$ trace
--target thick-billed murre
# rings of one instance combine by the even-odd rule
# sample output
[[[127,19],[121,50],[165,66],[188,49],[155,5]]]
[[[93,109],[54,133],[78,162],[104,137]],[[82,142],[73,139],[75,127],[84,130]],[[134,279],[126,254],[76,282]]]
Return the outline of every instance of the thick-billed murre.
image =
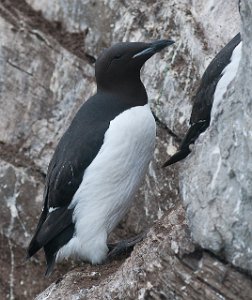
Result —
[[[194,143],[201,133],[207,129],[210,123],[211,117],[211,112],[218,103],[220,98],[223,96],[229,83],[233,80],[237,70],[237,63],[240,59],[241,55],[241,37],[239,33],[215,56],[215,57],[208,66],[203,75],[198,89],[194,97],[192,111],[190,119],[190,127],[182,141],[177,152],[173,155],[164,163],[163,167],[171,165],[183,159],[189,155],[191,151],[189,146]]]
[[[48,168],[44,193],[44,206],[34,235],[28,248],[27,258],[32,257],[39,249],[44,248],[47,265],[46,276],[51,273],[56,261],[69,257],[89,261],[94,264],[103,262],[108,254],[107,237],[126,213],[139,186],[142,181],[154,152],[156,129],[155,122],[147,102],[147,94],[144,86],[140,78],[140,70],[144,63],[154,54],[175,42],[169,40],[161,40],[151,43],[119,43],[104,51],[99,57],[95,66],[95,73],[97,85],[97,93],[86,101],[77,113],[69,127],[59,142]]]

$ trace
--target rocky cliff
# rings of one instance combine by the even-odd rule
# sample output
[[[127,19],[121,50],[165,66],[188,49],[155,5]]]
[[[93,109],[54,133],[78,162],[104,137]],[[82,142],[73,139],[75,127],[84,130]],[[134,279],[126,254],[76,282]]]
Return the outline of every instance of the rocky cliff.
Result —
[[[251,45],[252,32],[251,13],[252,5],[249,0],[242,0],[242,27],[236,1],[198,0],[143,1],[129,0],[85,0],[81,1],[59,0],[2,0],[0,4],[0,160],[1,207],[0,216],[0,250],[0,299],[30,299],[41,293],[36,299],[252,299],[252,284],[250,274],[252,270],[251,245],[251,171],[251,84]],[[33,231],[41,208],[44,179],[49,161],[57,142],[80,106],[95,91],[94,74],[94,62],[100,50],[118,41],[147,41],[159,38],[173,38],[176,42],[175,46],[151,59],[144,68],[142,77],[147,89],[152,110],[157,119],[158,131],[156,151],[144,183],[135,200],[134,206],[111,238],[115,239],[132,235],[148,226],[151,230],[147,238],[135,248],[129,257],[123,257],[100,266],[91,266],[86,263],[77,265],[67,262],[59,265],[51,278],[43,278],[44,266],[42,254],[25,263],[25,249]],[[192,153],[185,161],[164,170],[159,167],[176,149],[178,142],[187,129],[191,106],[191,100],[204,70],[213,57],[240,29],[244,40],[242,58],[237,75],[221,102],[209,128],[196,144]]]

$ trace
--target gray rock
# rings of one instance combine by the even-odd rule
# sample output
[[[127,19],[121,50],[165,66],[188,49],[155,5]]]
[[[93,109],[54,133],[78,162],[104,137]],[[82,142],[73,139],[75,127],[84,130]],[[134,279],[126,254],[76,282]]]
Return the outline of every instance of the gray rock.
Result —
[[[200,250],[198,255],[190,238],[190,233],[184,219],[184,210],[179,206],[178,166],[165,170],[159,168],[169,155],[176,151],[176,140],[170,134],[171,129],[179,135],[184,134],[191,106],[190,99],[199,77],[210,60],[221,47],[239,30],[239,19],[235,1],[213,0],[206,5],[204,1],[192,1],[190,8],[186,0],[158,1],[121,1],[109,0],[95,1],[5,0],[0,3],[0,28],[1,34],[0,57],[0,179],[1,188],[0,235],[1,262],[0,267],[0,299],[30,299],[56,280],[41,297],[47,295],[49,299],[71,299],[75,298],[100,299],[105,295],[109,299],[138,299],[154,298],[183,299],[190,295],[195,298],[204,295],[210,299],[220,299],[222,294],[234,300],[237,290],[243,300],[251,292],[249,279],[232,268],[223,264],[216,258]],[[176,39],[175,46],[151,59],[143,71],[143,81],[147,87],[152,109],[159,121],[157,143],[154,160],[132,208],[111,238],[116,239],[134,234],[157,222],[146,241],[139,245],[128,260],[124,257],[101,266],[91,266],[85,263],[77,267],[69,262],[60,264],[50,280],[43,278],[43,255],[39,255],[28,263],[24,263],[25,249],[35,227],[41,206],[44,176],[55,146],[77,110],[84,101],[95,92],[93,58],[97,56],[103,47],[119,41],[153,40],[161,37]],[[202,9],[207,16],[214,10],[215,17],[202,18]],[[74,270],[61,277],[75,266]],[[218,278],[224,278],[220,284]],[[219,26],[214,26],[217,19]]]
[[[248,271],[252,272],[252,189],[251,185],[252,179],[252,159],[251,155],[252,143],[251,94],[251,85],[248,80],[251,76],[251,68],[252,32],[250,16],[252,5],[250,1],[244,1],[242,9],[243,19],[243,25],[242,36],[243,40],[242,57],[236,78],[231,83],[218,106],[213,111],[211,125],[205,133],[201,135],[195,146],[192,154],[181,166],[180,186],[193,238],[202,247],[221,254],[234,265]]]
[[[84,61],[60,45],[55,38],[36,28],[35,24],[40,19],[38,15],[31,13],[23,2],[19,0],[16,4],[7,1],[0,3],[0,28],[1,34],[0,57],[0,184],[1,203],[0,220],[0,247],[1,251],[0,268],[0,280],[1,284],[0,299],[30,299],[48,285],[59,276],[59,272],[63,275],[65,266],[60,267],[59,271],[49,280],[43,277],[44,262],[41,254],[26,264],[26,248],[36,227],[42,204],[44,176],[50,159],[57,142],[83,100],[90,96],[94,92],[93,66]],[[50,25],[41,23],[41,27]],[[72,267],[68,263],[68,268]]]
[[[22,208],[18,214],[11,215],[12,211],[16,212],[14,205],[4,204],[0,213],[1,227],[1,250],[4,254],[0,270],[0,280],[3,286],[1,290],[0,298],[12,298],[19,294],[21,299],[29,297],[41,291],[61,274],[65,273],[64,268],[68,269],[72,266],[68,264],[60,265],[54,275],[49,281],[43,278],[43,260],[41,255],[28,263],[24,263],[26,247],[35,229],[42,203],[44,175],[55,146],[80,105],[91,95],[95,92],[94,77],[94,67],[83,57],[79,57],[77,52],[65,40],[61,40],[62,35],[54,27],[35,12],[20,1],[15,4],[7,1],[0,4],[0,29],[3,34],[0,50],[0,80],[1,84],[0,97],[0,156],[2,163],[0,167],[3,178],[1,186],[2,199],[13,199],[19,208],[22,202]],[[159,166],[166,156],[166,145],[164,141],[167,137],[166,130],[159,128],[160,137],[157,141],[159,148],[154,155],[158,161],[151,165],[149,173],[131,212],[111,238],[115,239],[133,234],[152,224],[154,220],[161,217],[166,210],[174,206],[178,199],[177,178],[174,171],[169,172],[171,179],[169,186],[164,182],[167,174],[160,171]],[[16,173],[18,173],[19,182],[18,186],[22,192],[14,192]],[[6,164],[11,171],[5,171]],[[18,219],[22,214],[22,224]],[[9,189],[5,189],[7,180]],[[12,220],[14,225],[9,230]],[[25,223],[26,231],[22,230]],[[49,34],[55,29],[56,33]],[[73,35],[73,42],[77,42]]]
[[[110,264],[111,272],[109,277],[106,273],[108,267],[104,266],[100,267],[96,267],[96,273],[89,269],[88,272],[86,266],[69,273],[59,282],[53,284],[36,298],[36,300],[55,299],[53,300],[64,299],[68,300],[87,299],[105,299],[109,300],[120,299],[168,299],[172,300],[183,299],[212,299],[216,300],[227,299],[251,299],[252,288],[251,281],[243,275],[236,271],[231,267],[215,259],[214,257],[203,251],[197,251],[191,241],[189,231],[184,218],[184,211],[180,204],[172,210],[155,225],[144,242],[136,246],[131,256],[120,266],[114,264]]]
[[[86,34],[83,40],[87,52],[92,55],[100,51],[103,47],[107,47],[110,45],[111,37],[111,29],[113,29],[114,19],[112,10],[108,4],[104,1],[89,0],[79,1],[59,0],[55,1],[41,0],[27,0],[26,2],[32,6],[36,11],[41,11],[46,19],[57,22],[62,25],[67,32],[76,33],[82,32]]]
[[[85,48],[88,53],[96,57],[102,47],[121,41],[133,41],[154,40],[160,38],[172,38],[176,41],[175,45],[162,54],[162,61],[158,55],[154,57],[146,64],[143,81],[148,87],[150,102],[156,115],[178,134],[182,134],[185,129],[185,122],[189,115],[191,106],[190,99],[193,86],[197,84],[198,76],[202,74],[208,63],[223,45],[229,41],[239,30],[239,16],[237,2],[230,0],[226,1],[210,0],[206,6],[204,1],[193,1],[189,7],[186,0],[156,1],[150,0],[145,2],[137,0],[119,1],[115,0],[74,2],[70,0],[59,0],[55,1],[45,0],[27,0],[35,9],[41,11],[43,15],[51,21],[59,21],[70,31],[75,30],[71,24],[85,24],[90,31],[87,35],[85,41]],[[106,37],[104,42],[97,43],[100,37],[98,37],[97,28],[102,37]],[[164,60],[172,64],[163,64]],[[95,24],[98,19],[101,24]],[[158,79],[153,81],[153,76]]]

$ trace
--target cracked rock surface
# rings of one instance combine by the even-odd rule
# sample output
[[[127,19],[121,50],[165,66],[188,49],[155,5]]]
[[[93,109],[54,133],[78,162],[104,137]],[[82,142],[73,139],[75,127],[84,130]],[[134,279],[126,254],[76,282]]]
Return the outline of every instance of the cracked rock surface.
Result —
[[[185,187],[192,175],[181,171],[179,165],[163,170],[159,166],[176,151],[177,143],[186,130],[191,108],[191,97],[206,66],[218,51],[239,31],[240,21],[236,3],[231,0],[186,1],[182,0],[161,1],[105,0],[98,1],[92,0],[79,1],[61,0],[5,0],[0,2],[0,176],[1,209],[0,214],[0,299],[33,299],[37,294],[39,299],[248,299],[252,295],[250,278],[225,262],[229,255],[222,259],[195,245],[191,238],[191,219],[188,227],[181,201],[186,202]],[[144,67],[142,77],[148,92],[151,108],[157,120],[157,145],[154,157],[145,180],[130,211],[112,235],[111,240],[133,235],[147,227],[151,228],[148,238],[136,247],[130,256],[124,256],[100,266],[92,266],[86,263],[77,264],[70,261],[59,264],[50,279],[43,278],[44,262],[42,252],[29,262],[25,262],[25,250],[36,225],[41,207],[44,180],[48,164],[57,143],[81,104],[95,92],[94,71],[94,61],[101,49],[119,41],[151,41],[159,38],[172,38],[177,42],[174,46],[152,58]],[[247,31],[244,35],[249,43],[252,28],[249,24],[249,10],[244,7],[243,20]],[[251,63],[247,54],[243,66]],[[201,179],[194,175],[196,184],[200,185]],[[240,91],[249,96],[249,89]],[[188,197],[193,197],[192,192],[188,190]],[[237,162],[237,169],[243,166]]]
[[[213,256],[205,251],[201,250],[197,250],[191,240],[188,228],[184,218],[184,210],[179,204],[157,223],[152,229],[145,241],[141,245],[137,245],[130,258],[125,261],[114,274],[102,280],[94,279],[92,287],[86,288],[85,283],[86,274],[83,268],[77,269],[73,272],[69,272],[60,282],[53,284],[40,295],[35,300],[52,299],[114,299],[245,299],[250,299],[252,288],[250,279],[238,272],[228,265],[218,260]]]
[[[242,34],[243,40],[242,56],[236,77],[230,84],[226,93],[212,113],[211,127],[200,137],[195,146],[193,154],[182,165],[180,184],[183,198],[194,240],[203,247],[216,253],[220,253],[232,264],[252,273],[252,221],[251,217],[252,207],[252,158],[251,154],[252,148],[251,89],[248,79],[252,77],[251,70],[252,30],[250,21],[252,6],[250,1],[242,2],[243,26]]]

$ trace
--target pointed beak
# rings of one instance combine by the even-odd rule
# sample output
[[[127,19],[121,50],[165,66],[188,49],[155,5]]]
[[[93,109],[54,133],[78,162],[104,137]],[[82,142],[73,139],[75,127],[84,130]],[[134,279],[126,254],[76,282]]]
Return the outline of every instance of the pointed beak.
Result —
[[[159,40],[154,42],[146,45],[149,45],[143,50],[135,54],[132,58],[143,57],[147,56],[148,58],[155,54],[156,53],[169,46],[175,43],[173,40]]]

